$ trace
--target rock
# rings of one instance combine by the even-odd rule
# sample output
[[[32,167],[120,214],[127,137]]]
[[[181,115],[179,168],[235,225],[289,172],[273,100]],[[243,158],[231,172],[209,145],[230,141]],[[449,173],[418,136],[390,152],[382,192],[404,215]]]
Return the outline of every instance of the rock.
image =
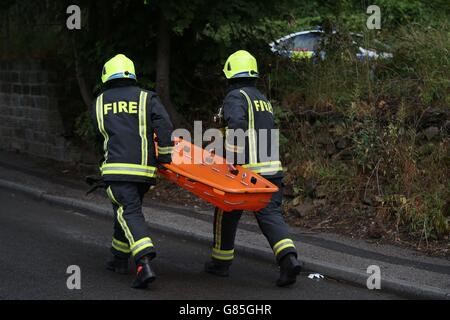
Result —
[[[316,207],[322,207],[326,205],[326,199],[314,199],[313,201],[313,205]]]
[[[349,149],[344,149],[337,153],[338,154],[333,155],[332,159],[335,160],[351,160],[353,159],[353,155],[351,150]]]
[[[424,134],[428,140],[432,140],[433,138],[439,134],[439,128],[432,126],[433,127],[428,127],[428,128],[424,130]]]
[[[326,136],[320,135],[316,140],[317,144],[322,145],[326,145],[330,144],[330,140],[328,136]]]
[[[328,156],[331,156],[336,153],[337,150],[336,149],[334,144],[330,143],[325,146],[326,152]]]
[[[300,204],[301,197],[299,196],[295,198],[294,198],[291,203],[294,207]]]
[[[361,197],[361,202],[366,205],[372,207],[374,206],[373,199],[372,201],[371,197]]]
[[[292,185],[293,184],[288,184],[284,186],[283,191],[283,196],[290,198],[291,198],[295,197],[296,193],[295,195],[294,189]]]
[[[434,127],[438,127],[439,128],[443,126],[446,121],[446,120],[450,120],[450,110],[449,108],[445,109],[437,108],[431,108],[427,110],[426,110],[421,118],[419,125],[420,128]]]
[[[444,206],[443,211],[443,216],[448,217],[450,218],[450,200],[447,200],[447,201]]]
[[[313,205],[309,203],[303,203],[289,209],[289,213],[293,215],[293,216],[302,217],[308,216],[312,214],[313,214],[315,209]]]
[[[383,236],[383,232],[384,234],[383,228],[376,222],[372,222],[367,233],[367,236],[372,239],[381,239]]]
[[[326,194],[326,190],[325,186],[318,186],[316,189],[315,193],[315,197],[321,199],[321,198],[325,198],[327,193]]]
[[[432,154],[435,149],[435,147],[433,143],[430,142],[418,147],[417,152],[419,156],[424,157],[422,156],[427,156],[431,154]]]
[[[337,149],[340,150],[342,150],[348,147],[349,143],[348,139],[344,137],[342,137],[337,140],[335,144]]]
[[[366,210],[366,213],[369,218],[375,218],[377,214],[376,209],[374,207],[370,206],[368,206]]]
[[[317,182],[313,179],[306,179],[304,183],[305,191],[305,192],[309,197],[313,197],[316,189],[317,187]]]
[[[447,120],[443,126],[443,131],[448,135],[450,135],[450,120]]]

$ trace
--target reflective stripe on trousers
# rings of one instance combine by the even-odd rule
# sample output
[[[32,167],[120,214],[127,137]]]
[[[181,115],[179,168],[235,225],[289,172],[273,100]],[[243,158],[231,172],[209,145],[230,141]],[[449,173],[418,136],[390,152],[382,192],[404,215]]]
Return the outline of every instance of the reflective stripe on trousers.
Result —
[[[233,260],[234,258],[234,249],[230,250],[221,250],[214,248],[213,247],[212,253],[212,257],[219,260]]]
[[[275,255],[276,256],[283,250],[289,247],[291,247],[295,248],[294,242],[290,239],[281,239],[283,240],[278,241],[272,248]]]
[[[124,210],[122,205],[117,201],[112,192],[111,187],[108,187],[106,190],[108,196],[111,200],[112,202],[118,206],[117,215],[117,219],[124,232],[127,239],[130,245],[134,245],[134,239],[123,217],[123,214]]]
[[[130,248],[133,255],[134,256],[135,256],[141,251],[144,249],[148,248],[153,247],[153,245],[152,241],[149,237],[145,237],[135,242]]]
[[[131,252],[130,248],[128,243],[125,243],[118,240],[113,237],[112,242],[112,247],[117,250],[127,254]]]

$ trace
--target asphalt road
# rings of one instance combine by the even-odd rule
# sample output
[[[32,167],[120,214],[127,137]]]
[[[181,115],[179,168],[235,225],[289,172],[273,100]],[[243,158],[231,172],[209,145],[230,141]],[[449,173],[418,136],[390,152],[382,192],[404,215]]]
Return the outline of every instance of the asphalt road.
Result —
[[[70,211],[35,200],[23,195],[0,189],[0,299],[203,299],[394,299],[399,298],[394,295],[365,289],[327,279],[318,281],[307,279],[307,273],[301,273],[296,285],[290,288],[279,288],[274,285],[278,272],[276,265],[237,254],[238,255],[232,269],[232,275],[228,278],[218,278],[203,272],[203,264],[209,257],[209,249],[207,245],[179,237],[170,236],[156,231],[151,236],[158,249],[158,255],[154,262],[154,268],[159,278],[145,291],[129,288],[134,275],[118,275],[105,269],[104,264],[109,257],[109,247],[112,230],[112,222],[106,218]],[[69,276],[66,272],[69,265],[78,265],[81,271],[81,290],[68,290],[66,283]]]

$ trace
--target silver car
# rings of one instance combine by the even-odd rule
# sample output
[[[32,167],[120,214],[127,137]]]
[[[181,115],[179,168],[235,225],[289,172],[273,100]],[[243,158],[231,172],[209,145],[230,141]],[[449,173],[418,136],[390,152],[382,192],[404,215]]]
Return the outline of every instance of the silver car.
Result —
[[[269,44],[270,45],[272,52],[295,60],[300,59],[309,59],[313,57],[318,57],[321,59],[325,59],[326,53],[322,50],[318,50],[323,38],[325,34],[321,29],[315,29],[314,30],[302,31],[287,35]],[[358,59],[362,59],[366,58],[370,59],[387,58],[391,58],[394,56],[390,53],[384,52],[377,52],[376,50],[363,48],[360,44],[363,40],[363,36],[355,33],[351,33],[353,43],[357,48],[357,52],[356,54]],[[377,43],[381,46],[385,46],[380,43]]]

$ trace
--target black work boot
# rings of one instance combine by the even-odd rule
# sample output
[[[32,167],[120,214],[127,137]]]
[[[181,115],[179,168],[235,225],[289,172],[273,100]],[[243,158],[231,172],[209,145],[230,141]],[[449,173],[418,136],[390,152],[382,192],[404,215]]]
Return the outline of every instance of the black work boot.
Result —
[[[282,287],[290,285],[296,283],[296,278],[299,274],[302,268],[302,264],[298,261],[295,255],[291,253],[282,258],[279,264],[280,266],[280,276],[276,283],[277,286]]]
[[[222,262],[214,260],[210,261],[205,263],[205,272],[218,276],[223,277],[228,277],[229,275],[229,268],[231,264],[232,263],[226,262]]]
[[[143,289],[147,288],[148,284],[152,282],[156,279],[156,276],[151,267],[150,263],[151,259],[147,256],[142,256],[144,257],[140,258],[137,264],[137,271],[136,278],[132,284],[132,288]]]
[[[107,262],[106,267],[107,269],[120,274],[128,274],[129,272],[129,267],[128,258],[122,258],[115,256],[111,259],[111,260]]]

